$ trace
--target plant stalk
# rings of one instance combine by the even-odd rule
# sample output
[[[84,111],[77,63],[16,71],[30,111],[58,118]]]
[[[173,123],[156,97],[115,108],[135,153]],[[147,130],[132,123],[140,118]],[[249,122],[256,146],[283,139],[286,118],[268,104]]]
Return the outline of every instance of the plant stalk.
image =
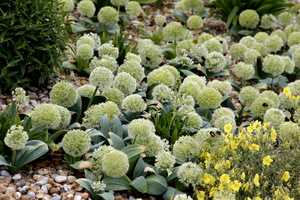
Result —
[[[91,98],[88,104],[87,109],[90,107],[93,101],[99,87],[98,85],[97,85]]]
[[[11,159],[12,166],[14,166],[16,157],[16,150],[13,150],[12,153],[12,161]]]

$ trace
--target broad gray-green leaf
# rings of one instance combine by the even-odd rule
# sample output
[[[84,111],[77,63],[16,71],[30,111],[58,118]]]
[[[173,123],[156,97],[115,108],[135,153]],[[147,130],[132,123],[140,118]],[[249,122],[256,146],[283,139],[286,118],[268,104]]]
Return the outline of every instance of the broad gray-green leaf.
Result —
[[[152,175],[146,178],[147,186],[148,193],[152,195],[160,195],[164,193],[166,191],[167,187],[167,183],[164,177],[159,175]]]
[[[133,181],[129,184],[137,190],[142,193],[147,193],[147,184],[146,179],[142,176],[139,177],[133,180]]]
[[[0,165],[10,166],[9,165],[9,164],[5,159],[4,157],[0,155]]]
[[[131,189],[130,182],[131,182],[128,178],[128,177],[123,176],[118,178],[107,177],[103,179],[103,181],[106,185],[105,190],[107,191],[111,190],[116,191],[120,191],[124,190]]]

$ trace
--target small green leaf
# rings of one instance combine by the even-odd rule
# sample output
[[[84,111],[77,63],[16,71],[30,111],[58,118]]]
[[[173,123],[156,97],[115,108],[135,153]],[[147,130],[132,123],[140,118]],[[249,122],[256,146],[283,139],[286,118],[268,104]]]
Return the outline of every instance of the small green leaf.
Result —
[[[167,187],[167,183],[164,177],[159,175],[151,175],[146,178],[147,186],[147,190],[149,194],[154,195],[160,195],[164,193],[166,191]]]
[[[129,184],[137,190],[142,193],[147,193],[147,184],[146,180],[143,176],[139,176],[139,177],[133,180],[133,181]]]
[[[112,141],[112,145],[115,149],[120,150],[125,147],[125,144],[121,138],[117,135],[112,132],[109,132],[109,135]]]
[[[171,187],[167,187],[167,189],[164,193],[163,196],[164,200],[173,200],[177,194],[183,194],[183,193],[175,188]]]
[[[9,166],[9,164],[5,159],[4,157],[0,155],[0,167],[2,165]]]

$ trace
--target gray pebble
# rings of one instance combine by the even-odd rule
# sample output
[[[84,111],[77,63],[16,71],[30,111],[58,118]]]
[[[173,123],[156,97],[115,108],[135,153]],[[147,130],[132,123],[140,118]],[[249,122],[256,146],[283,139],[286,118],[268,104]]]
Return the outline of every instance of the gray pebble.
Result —
[[[10,174],[5,170],[1,170],[0,175],[6,178],[9,178],[11,180],[12,179]]]
[[[19,174],[15,174],[12,178],[13,180],[17,180],[21,179],[21,175]]]
[[[50,103],[50,99],[46,97],[45,97],[41,99],[41,102],[44,103]]]
[[[52,197],[52,200],[61,200],[61,196],[59,195],[54,195],[56,196]]]
[[[22,187],[26,185],[26,181],[22,179],[20,180],[15,182],[16,187]]]
[[[48,192],[47,186],[45,185],[44,184],[41,188],[44,194],[47,194]]]
[[[29,192],[26,194],[32,198],[35,198],[35,193],[31,191],[32,192]]]
[[[75,182],[76,178],[75,176],[68,176],[68,180],[70,184],[71,183]]]
[[[33,100],[30,100],[31,105],[34,107],[38,106],[38,105],[37,101]]]
[[[48,94],[48,90],[44,90],[46,91],[43,91],[43,94]]]
[[[67,178],[66,176],[56,176],[55,179],[55,181],[59,183],[64,182],[68,179]]]
[[[132,196],[129,196],[129,200],[134,200],[136,199]]]
[[[34,184],[34,185],[41,186],[47,184],[49,182],[49,178],[47,177],[42,178],[40,181],[39,181]]]
[[[74,200],[81,200],[83,198],[79,195],[76,195],[74,198]]]
[[[42,93],[40,93],[39,95],[38,93],[38,98],[41,99],[46,96]]]

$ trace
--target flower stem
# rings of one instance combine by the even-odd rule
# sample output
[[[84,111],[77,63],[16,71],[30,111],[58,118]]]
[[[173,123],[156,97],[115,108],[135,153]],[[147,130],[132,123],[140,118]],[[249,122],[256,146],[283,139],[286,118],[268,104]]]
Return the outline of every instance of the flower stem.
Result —
[[[16,156],[16,150],[13,150],[12,153],[12,160],[11,161],[13,167],[15,162]]]
[[[97,85],[91,98],[88,104],[87,109],[90,107],[93,101],[99,87],[98,85]]]
[[[48,128],[46,128],[45,134],[46,132],[45,138],[45,142],[48,141],[48,134],[49,136],[48,132]]]
[[[208,116],[208,113],[209,109],[207,108],[205,115],[206,120]]]

